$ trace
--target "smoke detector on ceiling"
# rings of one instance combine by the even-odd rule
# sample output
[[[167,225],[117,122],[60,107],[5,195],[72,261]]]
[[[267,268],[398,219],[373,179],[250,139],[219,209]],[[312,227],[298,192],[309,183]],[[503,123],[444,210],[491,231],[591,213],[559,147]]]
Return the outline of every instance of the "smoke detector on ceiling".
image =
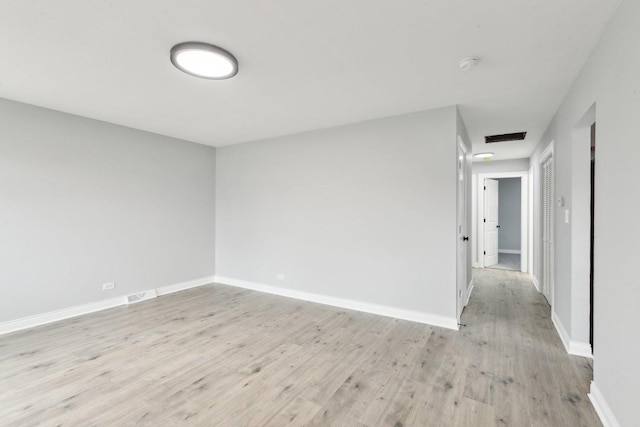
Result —
[[[476,67],[479,63],[480,59],[476,57],[470,57],[464,59],[460,61],[459,66],[462,71],[467,71],[472,69]]]

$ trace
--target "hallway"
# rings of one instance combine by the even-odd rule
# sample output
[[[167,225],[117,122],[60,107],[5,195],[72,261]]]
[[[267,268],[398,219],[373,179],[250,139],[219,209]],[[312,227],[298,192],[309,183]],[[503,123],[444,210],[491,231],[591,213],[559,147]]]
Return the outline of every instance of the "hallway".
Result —
[[[37,425],[260,425],[377,426],[600,426],[587,395],[592,369],[588,360],[567,355],[550,321],[548,305],[526,276],[516,272],[486,269],[474,271],[476,287],[461,320],[467,324],[459,332],[401,320],[326,306],[215,284],[180,292],[131,306],[112,309],[0,337],[0,418],[6,426]]]
[[[497,421],[504,420],[515,426],[600,426],[600,422],[587,397],[592,376],[591,360],[567,354],[551,321],[550,308],[543,296],[537,292],[528,276],[519,272],[494,269],[474,269],[474,290],[469,304],[463,313],[462,322],[467,325],[460,330],[469,353],[474,355],[469,362],[467,380],[475,379],[479,381],[468,381],[468,387],[475,382],[475,386],[466,389],[478,400],[494,407]]]

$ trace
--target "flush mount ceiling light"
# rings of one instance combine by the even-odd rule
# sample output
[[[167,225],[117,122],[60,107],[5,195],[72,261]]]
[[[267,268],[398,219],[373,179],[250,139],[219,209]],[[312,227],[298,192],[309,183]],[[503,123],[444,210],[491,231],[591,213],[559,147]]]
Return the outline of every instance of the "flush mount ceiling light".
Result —
[[[464,59],[460,61],[459,66],[462,71],[467,71],[472,69],[476,67],[480,60],[476,57],[470,57]]]
[[[170,52],[170,59],[174,66],[186,73],[197,77],[216,80],[228,79],[236,75],[238,71],[238,63],[235,57],[227,51],[219,47],[210,44],[198,42],[185,42],[177,45],[172,48]]]
[[[474,155],[475,158],[480,159],[489,159],[493,157],[494,155],[494,153],[490,152],[486,152],[482,153],[478,153]]]

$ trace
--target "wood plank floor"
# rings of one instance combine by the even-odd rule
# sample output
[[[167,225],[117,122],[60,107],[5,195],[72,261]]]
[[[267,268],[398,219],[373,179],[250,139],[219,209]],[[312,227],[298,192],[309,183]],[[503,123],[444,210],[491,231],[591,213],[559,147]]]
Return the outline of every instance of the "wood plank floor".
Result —
[[[211,285],[0,337],[0,426],[80,425],[93,426],[143,425],[161,426],[184,425],[221,426],[521,426],[600,426],[598,419],[586,396],[593,371],[589,360],[567,355],[551,323],[548,305],[525,276],[516,272],[486,269],[474,272],[476,287],[463,316],[464,327],[458,332],[425,325],[288,299],[220,285]]]

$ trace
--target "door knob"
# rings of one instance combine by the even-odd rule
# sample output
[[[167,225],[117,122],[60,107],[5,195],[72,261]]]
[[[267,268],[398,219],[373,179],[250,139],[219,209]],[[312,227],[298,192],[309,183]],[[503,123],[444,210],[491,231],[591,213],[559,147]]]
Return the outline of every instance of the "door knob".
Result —
[[[497,225],[496,228],[500,228],[500,225]]]
[[[468,241],[469,239],[469,237],[467,236],[463,236],[462,240],[464,241]]]

